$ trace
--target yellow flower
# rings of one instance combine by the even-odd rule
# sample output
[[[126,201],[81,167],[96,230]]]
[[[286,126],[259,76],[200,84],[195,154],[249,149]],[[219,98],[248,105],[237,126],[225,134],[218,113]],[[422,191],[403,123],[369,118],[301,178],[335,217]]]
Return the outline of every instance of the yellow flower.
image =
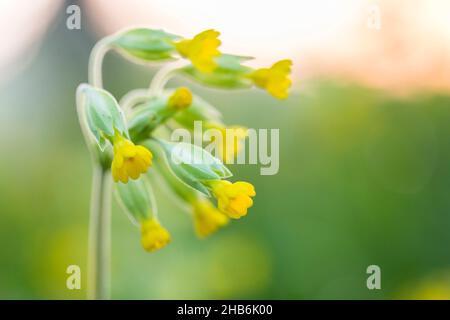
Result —
[[[217,37],[221,34],[214,30],[206,30],[196,35],[193,39],[183,40],[175,44],[177,51],[184,57],[189,59],[196,68],[202,72],[209,73],[215,70],[217,65],[213,59],[221,54],[217,48],[220,46],[221,42]]]
[[[288,97],[288,89],[291,85],[292,81],[289,77],[291,71],[292,61],[290,60],[281,60],[272,65],[270,68],[264,68],[258,69],[251,73],[250,77],[257,86],[267,90],[270,94],[276,98],[280,99],[284,99]]]
[[[128,182],[129,176],[133,179],[137,179],[141,173],[145,173],[151,164],[152,160],[152,154],[149,150],[142,146],[136,146],[129,140],[124,137],[117,131],[116,132],[113,141],[114,156],[111,167],[113,179],[116,182],[120,181],[124,183]]]
[[[253,185],[247,182],[240,181],[233,183],[223,180],[219,180],[215,181],[211,181],[210,184],[213,194],[218,199],[218,209],[234,219],[238,219],[247,214],[247,209],[253,205],[253,201],[250,197],[254,197],[256,193]]]
[[[211,202],[205,199],[196,200],[193,204],[194,228],[198,237],[203,238],[213,233],[221,227],[226,225],[228,222],[228,217],[216,208],[214,206]]]
[[[248,129],[243,127],[238,126],[226,127],[220,124],[208,123],[207,127],[219,130],[222,138],[219,145],[217,146],[218,150],[218,157],[226,163],[231,163],[243,147],[243,141],[247,136]],[[214,136],[212,136],[212,141],[216,140]]]
[[[141,226],[141,230],[142,236],[141,241],[142,245],[145,250],[150,252],[158,250],[162,248],[167,245],[170,241],[170,235],[168,231],[163,227],[160,224],[155,218],[151,218],[142,222]]]
[[[179,87],[181,88],[176,89],[174,93],[170,96],[168,102],[168,106],[177,110],[181,110],[186,108],[190,106],[192,102],[193,97],[191,92],[188,88],[184,87]]]

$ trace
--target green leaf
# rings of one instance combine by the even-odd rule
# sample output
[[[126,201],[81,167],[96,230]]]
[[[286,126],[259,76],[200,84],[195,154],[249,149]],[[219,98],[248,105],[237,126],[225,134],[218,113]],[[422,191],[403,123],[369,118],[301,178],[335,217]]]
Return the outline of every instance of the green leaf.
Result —
[[[119,202],[132,221],[137,222],[151,218],[155,214],[156,210],[153,192],[151,187],[145,176],[141,176],[138,180],[130,180],[125,184],[120,182],[116,184],[116,196]]]
[[[188,65],[178,71],[205,85],[227,89],[248,88],[252,86],[252,82],[247,76],[252,70],[251,68],[243,65],[241,63],[252,58],[248,57],[245,57],[227,54],[223,54],[216,58],[217,67],[212,73],[205,73],[201,72],[192,65]]]
[[[116,129],[122,134],[128,136],[128,132],[126,126],[124,116],[115,98],[107,91],[86,85],[82,91],[86,98],[85,103],[88,126],[101,150],[104,150],[106,143],[105,137],[113,137]]]
[[[173,45],[173,41],[179,39],[180,37],[161,30],[142,28],[138,28],[127,31],[117,36],[117,38],[112,42],[112,46],[118,49],[122,52],[130,56],[146,61],[156,61],[172,59],[175,51],[175,46]]]

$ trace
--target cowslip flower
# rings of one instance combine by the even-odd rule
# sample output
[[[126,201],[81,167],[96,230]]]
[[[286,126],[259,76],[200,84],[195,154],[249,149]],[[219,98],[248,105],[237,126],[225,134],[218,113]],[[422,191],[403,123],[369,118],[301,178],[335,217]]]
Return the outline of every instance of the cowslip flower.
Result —
[[[192,103],[193,96],[191,91],[188,88],[184,87],[180,87],[175,90],[173,94],[169,97],[168,102],[168,106],[176,110],[182,110],[190,106]]]
[[[198,237],[203,238],[213,233],[219,229],[227,224],[229,220],[227,216],[220,211],[209,201],[205,199],[199,199],[192,202],[193,208],[194,228]]]
[[[222,42],[217,38],[220,34],[219,32],[211,29],[202,32],[196,35],[193,39],[182,40],[174,44],[180,55],[190,60],[195,67],[202,72],[208,73],[213,72],[217,65],[213,59],[221,54],[218,48]]]
[[[292,81],[289,77],[291,71],[292,61],[290,60],[280,60],[274,64],[269,68],[264,68],[258,69],[254,71],[250,74],[250,77],[253,81],[255,85],[266,90],[274,97],[280,99],[284,99],[288,97],[288,90],[291,85]]]
[[[238,219],[247,214],[247,210],[254,204],[252,199],[256,194],[255,189],[253,185],[247,182],[239,181],[234,183],[224,180],[209,181],[209,186],[211,187],[213,195],[217,199],[219,210],[225,213],[229,218]]]
[[[217,142],[218,143],[217,148],[218,153],[217,156],[225,163],[231,163],[237,155],[241,150],[243,146],[243,142],[248,135],[248,129],[240,126],[235,126],[227,127],[223,125],[215,123],[207,123],[206,125],[208,129],[214,129],[218,130],[221,137]],[[216,141],[216,137],[214,135],[210,138],[212,142]]]
[[[116,182],[120,181],[127,184],[129,178],[136,179],[140,176],[139,175],[146,172],[151,164],[152,160],[152,154],[149,150],[142,146],[136,145],[132,142],[124,137],[116,130],[113,140],[113,146],[114,156],[111,167],[113,179]]]
[[[160,224],[156,218],[149,218],[151,219],[144,220],[141,224],[141,243],[143,247],[146,251],[152,252],[160,249],[166,246],[170,242],[171,238],[169,232],[163,227]]]

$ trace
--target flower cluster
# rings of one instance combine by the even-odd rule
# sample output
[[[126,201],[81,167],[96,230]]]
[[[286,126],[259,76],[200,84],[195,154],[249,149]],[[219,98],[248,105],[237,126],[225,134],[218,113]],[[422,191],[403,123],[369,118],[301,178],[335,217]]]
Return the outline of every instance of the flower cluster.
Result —
[[[239,219],[246,216],[256,194],[254,186],[250,183],[241,181],[233,182],[229,181],[232,174],[223,163],[235,157],[240,150],[242,142],[247,137],[247,130],[240,126],[228,126],[223,123],[220,112],[207,102],[194,94],[187,88],[165,89],[164,85],[170,77],[177,74],[187,76],[201,84],[224,89],[258,87],[264,89],[273,96],[280,99],[287,98],[290,85],[291,60],[280,60],[268,68],[254,69],[245,65],[246,57],[222,53],[219,49],[221,42],[219,38],[220,33],[214,30],[206,30],[188,39],[159,30],[140,28],[121,32],[108,38],[107,47],[116,50],[133,61],[144,62],[169,62],[182,58],[186,63],[172,68],[161,68],[148,89],[130,94],[134,99],[122,99],[120,105],[112,95],[94,83],[80,85],[77,97],[79,116],[83,131],[96,161],[106,170],[110,170],[115,183],[116,197],[121,206],[141,229],[141,244],[146,251],[156,251],[166,246],[171,240],[170,234],[160,221],[153,192],[154,182],[153,176],[160,175],[173,192],[173,196],[178,197],[191,208],[193,227],[198,237],[203,238],[226,226],[233,219]],[[160,127],[169,128],[168,123],[192,130],[194,121],[203,121],[207,127],[217,129],[222,135],[217,159],[200,146],[165,141],[164,130],[155,130]],[[200,153],[203,162],[193,164],[194,152]],[[231,147],[227,143],[227,132],[232,132],[234,136]]]

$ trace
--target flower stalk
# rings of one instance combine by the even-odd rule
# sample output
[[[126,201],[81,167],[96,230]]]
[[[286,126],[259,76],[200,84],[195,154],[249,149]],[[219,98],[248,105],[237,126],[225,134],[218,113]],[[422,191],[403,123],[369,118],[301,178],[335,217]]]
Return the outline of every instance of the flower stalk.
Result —
[[[110,170],[99,165],[95,165],[94,168],[92,184],[91,207],[89,228],[88,269],[88,299],[105,300],[110,298],[110,270],[111,250],[110,246],[111,238],[111,184],[111,175]]]
[[[88,75],[89,79],[89,83],[96,87],[101,88],[103,87],[102,74],[102,66],[104,57],[111,48],[110,44],[112,37],[106,37],[99,41],[98,41],[92,50],[89,59],[89,73]]]
[[[91,300],[105,300],[110,299],[110,292],[111,286],[110,282],[111,240],[111,199],[112,187],[110,170],[106,165],[105,157],[100,154],[99,157],[93,157],[93,171],[90,212],[88,248],[88,271],[87,298]],[[89,58],[89,83],[96,87],[103,88],[102,73],[103,58],[110,49],[109,43],[111,38],[107,37],[98,42],[94,47]],[[83,122],[81,126],[88,145],[93,145],[88,135],[86,126]],[[97,147],[94,152],[98,154]],[[80,97],[79,92],[76,97]],[[78,102],[79,107],[82,102]]]

